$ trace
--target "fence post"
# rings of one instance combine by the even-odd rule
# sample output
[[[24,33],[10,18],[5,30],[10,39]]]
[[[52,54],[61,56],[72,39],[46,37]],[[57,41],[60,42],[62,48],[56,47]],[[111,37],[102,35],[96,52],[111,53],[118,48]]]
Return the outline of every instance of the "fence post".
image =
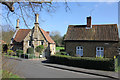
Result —
[[[118,57],[114,56],[114,64],[115,72],[119,71],[118,70]]]

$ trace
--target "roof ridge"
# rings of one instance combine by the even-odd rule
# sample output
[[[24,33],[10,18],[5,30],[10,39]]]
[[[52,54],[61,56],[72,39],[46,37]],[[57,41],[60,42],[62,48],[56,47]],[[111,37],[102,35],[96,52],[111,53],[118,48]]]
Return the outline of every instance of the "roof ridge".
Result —
[[[30,29],[18,29],[21,30],[32,30]]]

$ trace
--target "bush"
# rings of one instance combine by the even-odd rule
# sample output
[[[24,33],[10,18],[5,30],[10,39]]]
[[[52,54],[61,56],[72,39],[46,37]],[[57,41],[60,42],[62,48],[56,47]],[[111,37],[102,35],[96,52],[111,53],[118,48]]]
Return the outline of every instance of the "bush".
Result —
[[[42,53],[41,52],[43,51],[44,47],[43,45],[40,45],[35,48],[36,52]]]
[[[27,51],[28,54],[34,54],[34,49],[31,47],[32,48],[28,48]]]
[[[17,56],[19,57],[22,53],[23,55],[23,50],[16,50]]]
[[[16,50],[16,53],[23,53],[23,50]]]
[[[28,55],[26,54],[21,54],[21,58],[23,58],[28,59]]]
[[[29,57],[29,59],[33,59],[35,56],[35,54],[30,54]]]
[[[13,51],[11,50],[7,50],[7,53],[8,55],[12,55]]]
[[[65,55],[52,55],[50,58],[50,62],[60,64],[71,66],[84,68],[91,69],[106,70],[110,71],[114,71],[115,70],[114,65],[114,59],[104,58],[97,58],[83,57],[73,57]]]
[[[2,47],[2,52],[7,52],[8,48],[8,45],[7,44],[3,44]]]

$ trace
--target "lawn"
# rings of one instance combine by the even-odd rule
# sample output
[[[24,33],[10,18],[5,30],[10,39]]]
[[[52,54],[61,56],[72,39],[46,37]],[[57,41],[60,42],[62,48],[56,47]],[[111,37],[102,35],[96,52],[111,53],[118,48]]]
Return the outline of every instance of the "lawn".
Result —
[[[26,80],[24,78],[20,78],[19,76],[12,73],[4,70],[0,70],[0,76],[2,72],[2,77],[3,79],[1,80],[6,80],[12,78],[12,80]]]
[[[64,47],[56,47],[56,51],[61,50],[59,49],[64,49]]]

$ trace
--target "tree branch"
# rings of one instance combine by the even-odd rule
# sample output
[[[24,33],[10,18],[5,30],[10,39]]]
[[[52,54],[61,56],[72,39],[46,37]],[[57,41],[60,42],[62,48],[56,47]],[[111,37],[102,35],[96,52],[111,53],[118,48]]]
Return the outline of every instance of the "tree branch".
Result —
[[[6,5],[12,13],[13,11],[14,13],[14,7],[13,6],[14,2],[2,2],[2,4]]]

